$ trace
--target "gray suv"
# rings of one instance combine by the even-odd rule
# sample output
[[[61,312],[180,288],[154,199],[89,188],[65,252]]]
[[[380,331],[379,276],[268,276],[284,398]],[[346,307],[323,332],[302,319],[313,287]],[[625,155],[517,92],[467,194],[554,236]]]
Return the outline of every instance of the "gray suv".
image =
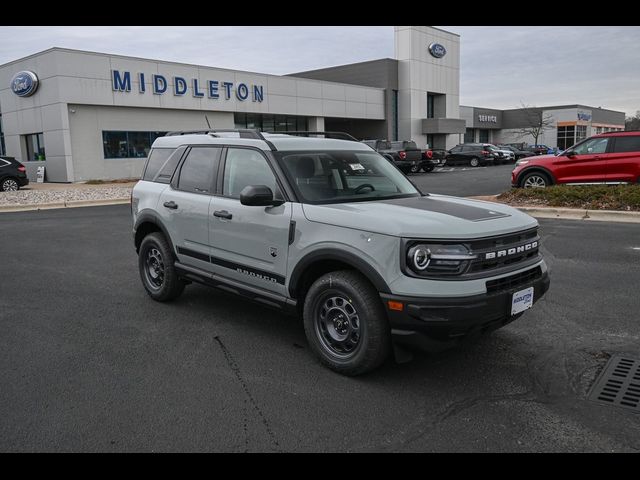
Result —
[[[393,351],[399,359],[413,346],[436,352],[466,339],[503,326],[520,316],[547,292],[549,285],[547,267],[539,252],[538,222],[530,216],[505,205],[423,193],[381,155],[360,142],[330,138],[303,138],[281,134],[263,134],[249,130],[172,134],[154,140],[142,177],[132,191],[132,210],[135,242],[142,284],[152,299],[163,302],[176,299],[190,282],[198,282],[238,294],[265,305],[302,316],[309,345],[323,364],[345,375],[359,375],[378,367]]]

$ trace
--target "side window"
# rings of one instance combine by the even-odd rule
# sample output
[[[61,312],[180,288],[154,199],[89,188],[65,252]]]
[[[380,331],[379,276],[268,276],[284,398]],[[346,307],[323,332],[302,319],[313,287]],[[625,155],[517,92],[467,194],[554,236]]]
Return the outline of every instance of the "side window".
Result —
[[[451,153],[460,153],[462,149],[462,147],[458,146],[455,147],[451,149]]]
[[[167,184],[171,182],[171,179],[178,164],[184,152],[184,148],[178,148],[173,152],[161,167],[157,176],[154,181],[158,183],[163,183]]]
[[[217,170],[221,149],[209,147],[194,147],[190,151],[181,168],[180,175],[177,187],[180,190],[197,193],[212,193],[212,185],[215,171]]]
[[[152,181],[163,165],[169,157],[175,150],[171,148],[155,148],[150,151],[145,171],[143,176],[143,180],[148,181]]]
[[[256,151],[251,149],[229,148],[227,152],[223,183],[223,195],[234,198],[239,198],[242,189],[250,185],[266,185],[275,193],[277,189],[277,183],[274,175],[267,162],[267,160],[263,155]]]
[[[621,136],[615,138],[614,152],[618,153],[629,152],[640,152],[640,136]]]
[[[594,138],[583,143],[574,148],[575,153],[579,155],[597,154],[601,154],[606,152],[608,142],[609,138]]]

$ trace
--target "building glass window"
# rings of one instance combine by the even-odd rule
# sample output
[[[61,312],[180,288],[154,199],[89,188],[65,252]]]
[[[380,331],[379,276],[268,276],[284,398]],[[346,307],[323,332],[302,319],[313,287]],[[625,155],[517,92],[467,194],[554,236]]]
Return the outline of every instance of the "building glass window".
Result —
[[[43,133],[36,133],[34,134],[25,135],[24,137],[26,145],[27,157],[26,161],[41,161],[46,160],[45,149],[44,142]]]
[[[308,118],[303,116],[279,115],[258,114],[250,113],[234,113],[234,120],[235,128],[240,129],[257,129],[258,131],[273,132],[300,131],[304,131],[308,130]]]
[[[584,140],[587,136],[587,126],[585,125],[577,125],[576,128],[576,134],[575,143],[577,143],[582,140]]]
[[[393,90],[392,103],[392,113],[393,111],[392,122],[393,122],[392,127],[393,141],[398,141],[398,90]]]
[[[164,136],[167,132],[137,132],[115,131],[102,131],[104,159],[127,158],[147,158],[152,145],[156,138]]]
[[[435,138],[433,134],[427,134],[427,148],[433,149],[434,148],[434,144]]]
[[[475,140],[475,130],[471,128],[467,128],[464,135],[464,142],[462,143],[473,143]]]
[[[479,136],[478,134],[479,139],[479,143],[489,143],[489,137],[490,137],[488,129],[479,129]]]
[[[428,93],[427,96],[427,118],[435,118],[435,95],[433,94]]]
[[[571,125],[572,126],[559,126],[557,130],[557,146],[559,150],[565,150],[570,147],[576,143],[575,138],[575,126]],[[585,128],[585,138],[586,136],[586,126]]]
[[[5,155],[6,153],[4,138],[4,135],[2,125],[2,116],[0,113],[0,155]]]

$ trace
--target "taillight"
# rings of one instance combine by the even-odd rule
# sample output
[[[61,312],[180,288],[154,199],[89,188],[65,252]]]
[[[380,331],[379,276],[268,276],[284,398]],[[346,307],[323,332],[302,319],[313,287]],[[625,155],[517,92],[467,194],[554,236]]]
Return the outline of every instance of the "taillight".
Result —
[[[26,167],[22,166],[20,166],[16,169],[20,172],[26,172]]]
[[[426,153],[426,155],[428,159],[432,159],[433,157],[433,151],[429,150],[427,150]]]
[[[405,151],[400,151],[399,154],[400,159],[403,159],[403,161],[406,157],[407,156]]]
[[[489,151],[483,150],[482,152],[483,156],[487,156],[491,153]]]

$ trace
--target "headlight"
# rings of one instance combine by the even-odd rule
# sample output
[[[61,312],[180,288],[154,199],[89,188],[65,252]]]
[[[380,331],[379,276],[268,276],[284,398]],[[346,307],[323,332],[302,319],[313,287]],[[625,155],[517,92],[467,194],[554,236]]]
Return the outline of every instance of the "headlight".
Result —
[[[463,273],[467,268],[470,261],[477,257],[471,254],[464,245],[422,244],[415,244],[408,249],[407,254],[407,266],[415,273],[421,275],[455,275]]]
[[[518,160],[515,165],[518,166],[524,165],[530,162],[528,161],[530,160],[520,159],[522,160]]]

